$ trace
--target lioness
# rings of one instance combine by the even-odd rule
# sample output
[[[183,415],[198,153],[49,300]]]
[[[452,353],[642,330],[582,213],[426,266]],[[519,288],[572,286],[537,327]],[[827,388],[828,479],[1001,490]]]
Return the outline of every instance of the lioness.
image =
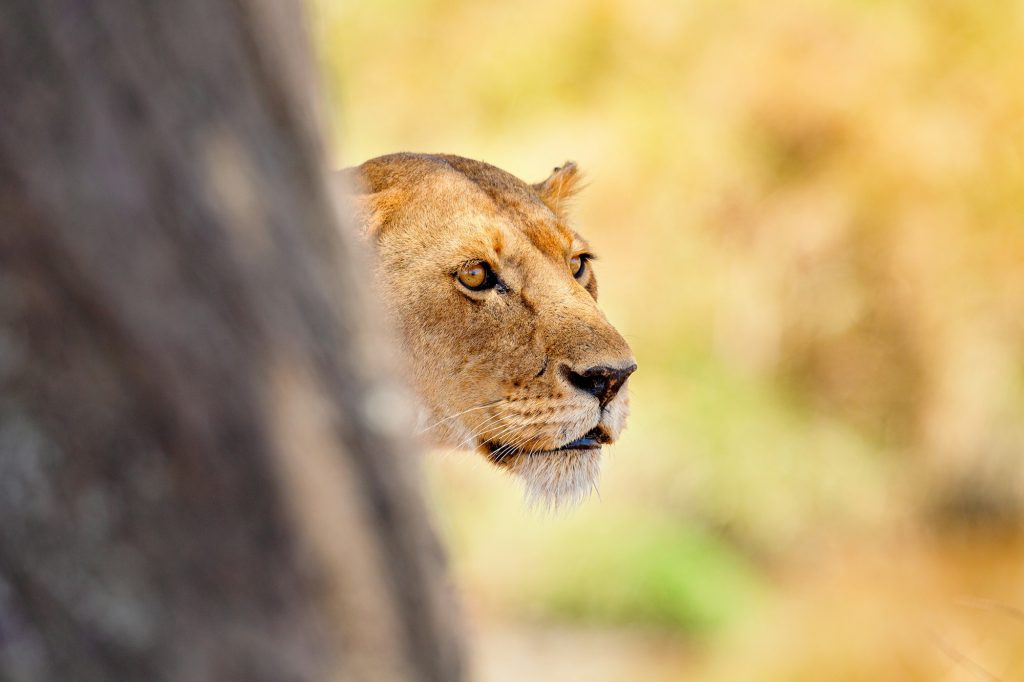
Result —
[[[637,369],[631,349],[598,308],[594,257],[584,239],[567,224],[566,203],[580,189],[578,167],[569,162],[533,186],[489,164],[456,156],[401,153],[373,159],[348,172],[356,175],[358,215],[368,238],[375,244],[377,285],[388,312],[401,335],[407,375],[426,412],[422,428],[434,444],[471,447],[524,480],[529,497],[554,506],[579,501],[594,487],[598,476],[602,446],[616,441],[628,414],[627,379]]]

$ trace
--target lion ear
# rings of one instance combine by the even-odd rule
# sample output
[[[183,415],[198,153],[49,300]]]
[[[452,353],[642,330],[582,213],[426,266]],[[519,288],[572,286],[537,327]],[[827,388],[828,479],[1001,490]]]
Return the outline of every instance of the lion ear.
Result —
[[[581,183],[582,175],[574,162],[569,161],[560,167],[556,167],[548,178],[542,182],[531,185],[546,205],[560,218],[565,218],[568,201],[584,187]]]
[[[399,187],[394,186],[374,192],[361,167],[342,169],[336,175],[345,202],[353,212],[355,221],[364,237],[377,239],[401,202],[402,192]]]
[[[378,239],[402,202],[403,194],[399,188],[392,188],[371,194],[355,195],[351,200],[357,224],[361,226],[363,235],[368,238]]]

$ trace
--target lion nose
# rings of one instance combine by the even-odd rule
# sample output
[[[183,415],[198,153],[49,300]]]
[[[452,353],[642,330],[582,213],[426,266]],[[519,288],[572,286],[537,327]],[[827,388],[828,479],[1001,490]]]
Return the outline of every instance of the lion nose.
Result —
[[[602,408],[613,399],[627,379],[638,367],[635,363],[623,368],[616,368],[608,366],[598,366],[592,367],[580,373],[567,368],[565,368],[568,381],[578,388],[597,397],[599,403]]]

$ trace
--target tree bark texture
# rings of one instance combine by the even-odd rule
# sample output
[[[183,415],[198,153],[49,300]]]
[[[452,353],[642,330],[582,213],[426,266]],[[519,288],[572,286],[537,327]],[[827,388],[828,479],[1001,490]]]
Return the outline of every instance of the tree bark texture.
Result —
[[[402,402],[387,375],[357,248],[338,224],[310,107],[308,52],[295,4],[263,0],[5,0],[0,5],[0,681],[166,680],[460,680],[459,643],[441,554],[418,489],[416,461],[399,415]]]

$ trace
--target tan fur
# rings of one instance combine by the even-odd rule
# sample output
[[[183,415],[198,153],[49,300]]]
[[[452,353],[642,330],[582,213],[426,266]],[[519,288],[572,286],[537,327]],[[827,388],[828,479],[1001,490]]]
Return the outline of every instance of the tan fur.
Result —
[[[396,154],[367,161],[355,171],[362,190],[356,201],[365,231],[376,245],[376,282],[386,308],[401,334],[407,374],[425,409],[423,430],[433,443],[478,449],[491,461],[524,478],[531,498],[553,505],[578,501],[597,483],[601,449],[553,451],[600,426],[610,441],[619,437],[629,410],[626,386],[602,409],[595,397],[570,384],[566,373],[603,365],[619,369],[634,364],[631,349],[596,306],[597,286],[592,267],[580,281],[570,272],[569,259],[587,246],[566,222],[566,202],[579,188],[579,174],[574,163],[556,169],[549,179],[532,186],[491,165],[455,156]],[[487,261],[507,286],[509,291],[468,292],[459,286],[454,275],[461,264],[476,259]]]

